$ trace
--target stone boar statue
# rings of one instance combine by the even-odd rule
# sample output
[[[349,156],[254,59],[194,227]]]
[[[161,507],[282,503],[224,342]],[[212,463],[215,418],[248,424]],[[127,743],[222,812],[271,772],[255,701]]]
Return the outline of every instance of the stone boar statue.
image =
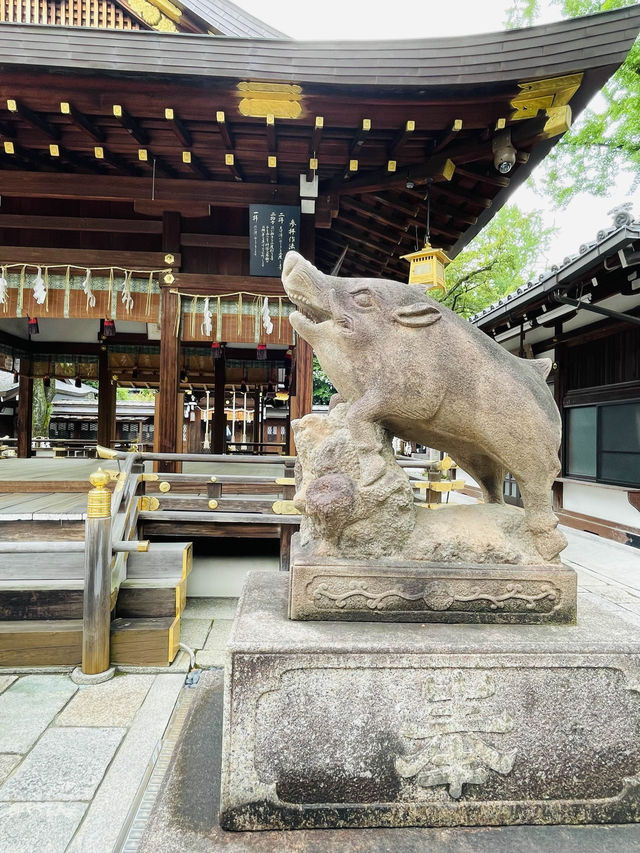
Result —
[[[284,260],[282,280],[288,296],[298,309],[289,318],[294,329],[311,345],[341,399],[349,404],[347,423],[361,454],[362,484],[375,483],[385,470],[376,422],[398,437],[448,452],[481,486],[486,502],[502,504],[504,472],[509,471],[518,481],[523,501],[527,526],[533,535],[540,554],[547,560],[556,556],[566,544],[550,504],[551,486],[559,471],[560,415],[545,381],[552,363],[548,359],[530,360],[516,358],[454,312],[426,296],[421,288],[383,279],[350,279],[324,275],[298,253],[289,252]]]

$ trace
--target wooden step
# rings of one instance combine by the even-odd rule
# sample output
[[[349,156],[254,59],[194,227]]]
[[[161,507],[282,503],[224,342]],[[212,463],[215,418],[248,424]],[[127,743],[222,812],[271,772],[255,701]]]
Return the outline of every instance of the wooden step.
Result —
[[[120,587],[116,604],[116,616],[126,618],[157,617],[180,616],[186,605],[186,579],[149,579],[145,578],[139,579],[127,578]]]
[[[74,666],[80,664],[82,656],[82,619],[72,620],[16,621],[0,622],[0,666]]]
[[[119,618],[112,622],[111,631],[111,664],[146,666],[168,666],[177,655],[180,633],[180,616],[170,617],[129,619]]]
[[[83,580],[84,576],[84,552],[62,552],[58,551],[46,553],[15,552],[0,555],[0,579],[10,581]],[[33,533],[29,538],[35,539]]]
[[[134,579],[150,578],[148,579],[174,578],[177,572],[180,580],[184,580],[192,569],[192,543],[179,542],[161,543],[153,542],[147,552],[133,552],[129,554],[127,561],[127,579]]]
[[[83,619],[83,585],[81,580],[50,582],[0,581],[0,621],[27,620],[53,620],[64,619],[68,620]]]
[[[13,541],[22,541],[26,539],[45,540],[85,540],[85,520],[70,520],[66,519],[54,520],[12,521],[0,519],[2,540]]]

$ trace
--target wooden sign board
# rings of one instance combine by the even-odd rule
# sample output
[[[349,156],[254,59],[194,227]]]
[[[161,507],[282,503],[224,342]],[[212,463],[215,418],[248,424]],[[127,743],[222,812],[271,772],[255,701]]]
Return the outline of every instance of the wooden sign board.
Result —
[[[256,204],[249,207],[250,261],[250,276],[280,277],[284,258],[289,250],[299,250],[300,218],[300,207],[294,206]]]

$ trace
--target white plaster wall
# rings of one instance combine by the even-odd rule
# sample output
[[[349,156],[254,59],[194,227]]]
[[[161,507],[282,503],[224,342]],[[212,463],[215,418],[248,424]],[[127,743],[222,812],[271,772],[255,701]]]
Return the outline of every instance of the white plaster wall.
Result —
[[[586,485],[578,483],[570,483],[565,481],[563,487],[563,505],[564,509],[630,526],[640,527],[640,513],[628,502],[626,489],[607,488],[594,485]]]

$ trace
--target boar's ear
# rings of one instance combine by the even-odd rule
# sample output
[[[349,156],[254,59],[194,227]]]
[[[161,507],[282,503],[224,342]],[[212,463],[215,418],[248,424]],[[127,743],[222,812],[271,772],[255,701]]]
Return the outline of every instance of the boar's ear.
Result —
[[[404,306],[397,309],[392,313],[392,318],[397,322],[403,325],[413,327],[420,327],[427,326],[432,324],[441,318],[441,312],[436,308],[426,303],[415,303],[409,306]]]

